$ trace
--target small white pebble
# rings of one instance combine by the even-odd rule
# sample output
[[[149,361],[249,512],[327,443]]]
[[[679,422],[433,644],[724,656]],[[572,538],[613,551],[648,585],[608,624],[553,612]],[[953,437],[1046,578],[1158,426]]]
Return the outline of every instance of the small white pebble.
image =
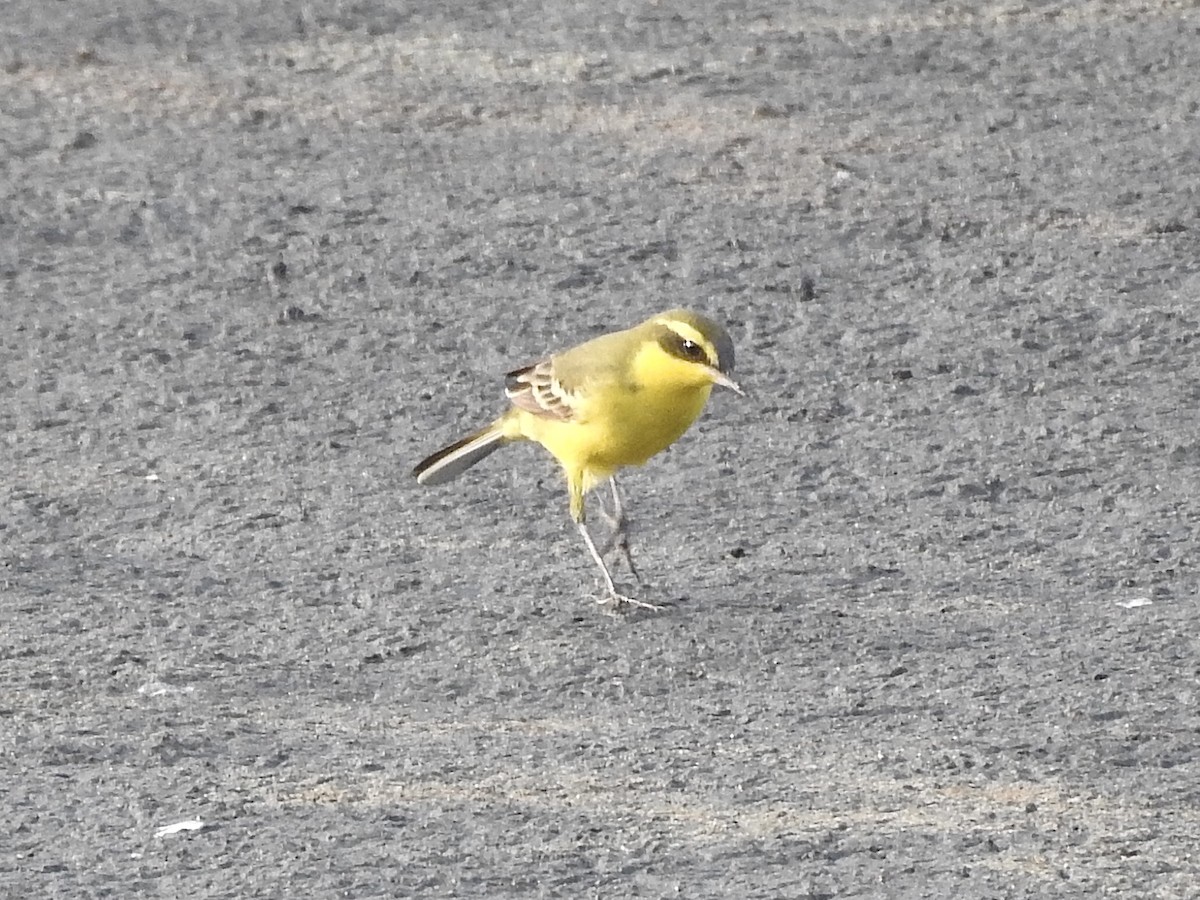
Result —
[[[168,694],[190,693],[194,692],[193,686],[189,685],[182,687],[173,686],[162,682],[149,682],[142,685],[137,688],[137,693],[149,696],[158,696]]]
[[[1148,597],[1137,597],[1122,601],[1118,601],[1118,605],[1124,608],[1129,609],[1152,605],[1152,600]]]
[[[184,831],[193,831],[198,830],[204,827],[204,823],[199,820],[187,820],[160,827],[155,833],[155,837],[162,837],[175,834]]]

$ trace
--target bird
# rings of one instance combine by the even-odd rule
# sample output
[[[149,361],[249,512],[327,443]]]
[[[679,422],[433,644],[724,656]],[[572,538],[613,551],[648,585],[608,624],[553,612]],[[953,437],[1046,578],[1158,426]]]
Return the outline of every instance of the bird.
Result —
[[[506,444],[523,440],[539,444],[557,460],[566,478],[570,514],[602,576],[606,595],[598,601],[617,607],[625,604],[654,610],[662,607],[621,593],[589,529],[585,513],[585,495],[607,480],[612,496],[612,513],[600,510],[612,527],[612,544],[620,548],[635,580],[641,581],[629,550],[623,500],[615,478],[621,468],[641,465],[679,439],[702,412],[715,385],[746,395],[734,378],[734,345],[725,328],[709,317],[684,309],[671,309],[627,329],[605,334],[505,374],[505,392],[510,407],[490,424],[428,456],[414,467],[413,474],[421,485],[438,485],[452,480]]]

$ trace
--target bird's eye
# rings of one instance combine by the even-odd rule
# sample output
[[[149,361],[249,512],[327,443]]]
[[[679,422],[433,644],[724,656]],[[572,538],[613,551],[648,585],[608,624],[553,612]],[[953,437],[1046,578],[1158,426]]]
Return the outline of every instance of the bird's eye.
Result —
[[[681,347],[685,356],[690,359],[697,360],[702,360],[706,358],[705,352],[701,346],[695,342],[684,338],[681,344]]]

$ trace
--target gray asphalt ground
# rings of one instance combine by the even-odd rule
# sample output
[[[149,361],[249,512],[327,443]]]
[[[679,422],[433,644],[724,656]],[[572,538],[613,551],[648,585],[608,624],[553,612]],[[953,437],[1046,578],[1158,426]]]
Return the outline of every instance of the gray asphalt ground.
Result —
[[[1200,896],[1200,662],[1196,543],[1200,517],[1200,6],[1163,0],[980,2],[439,4],[6,0],[0,20],[0,803],[0,896],[17,898],[454,897],[943,898]],[[449,488],[417,487],[410,466],[502,409],[499,374],[551,350],[676,305],[701,309],[729,323],[748,400],[722,392],[682,443],[626,479],[644,598],[667,602],[664,613],[606,614],[552,462],[535,447],[509,447]]]

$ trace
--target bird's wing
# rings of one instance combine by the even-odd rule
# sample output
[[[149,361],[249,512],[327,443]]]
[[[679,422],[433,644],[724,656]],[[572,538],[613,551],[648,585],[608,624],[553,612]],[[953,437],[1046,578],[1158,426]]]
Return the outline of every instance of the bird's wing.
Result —
[[[595,413],[593,400],[596,396],[617,387],[632,391],[637,387],[627,383],[626,371],[631,354],[638,344],[631,344],[629,332],[615,332],[598,337],[569,349],[544,358],[529,366],[508,373],[506,377],[506,394],[514,406],[540,417],[578,423],[590,420]]]
[[[508,373],[505,378],[505,392],[512,405],[541,417],[570,421],[576,418],[578,411],[578,397],[555,376],[553,359],[547,358],[532,365]]]

